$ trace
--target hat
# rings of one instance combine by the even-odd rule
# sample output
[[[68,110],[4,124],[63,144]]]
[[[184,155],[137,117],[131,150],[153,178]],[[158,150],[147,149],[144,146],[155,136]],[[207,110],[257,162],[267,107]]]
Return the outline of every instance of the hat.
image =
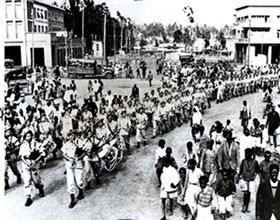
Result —
[[[127,112],[125,108],[121,110],[121,114],[123,114],[125,112],[126,113]]]
[[[138,109],[138,111],[142,109],[144,110],[144,107],[142,106],[141,105]]]

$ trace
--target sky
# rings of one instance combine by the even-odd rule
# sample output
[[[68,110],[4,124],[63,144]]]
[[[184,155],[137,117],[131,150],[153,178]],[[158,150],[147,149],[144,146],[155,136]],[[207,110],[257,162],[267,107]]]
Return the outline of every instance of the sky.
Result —
[[[95,4],[99,4],[104,2],[108,5],[112,15],[116,17],[116,11],[120,11],[123,16],[130,18],[137,23],[141,23],[160,22],[166,25],[171,24],[175,22],[179,24],[188,25],[188,20],[183,11],[184,6],[189,6],[193,8],[195,23],[215,26],[219,28],[226,24],[232,25],[234,21],[235,8],[246,5],[280,5],[280,0],[136,0],[94,0]]]

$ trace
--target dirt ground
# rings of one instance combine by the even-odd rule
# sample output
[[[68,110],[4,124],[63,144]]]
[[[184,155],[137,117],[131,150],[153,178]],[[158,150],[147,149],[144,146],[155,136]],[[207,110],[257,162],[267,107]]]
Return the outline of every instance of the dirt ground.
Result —
[[[31,207],[24,207],[25,199],[23,192],[23,184],[16,186],[14,176],[10,173],[12,189],[6,191],[5,200],[5,211],[6,219],[13,220],[76,220],[88,220],[92,219],[97,220],[114,220],[118,219],[149,220],[160,219],[161,215],[161,208],[158,184],[154,166],[155,164],[155,148],[160,137],[150,141],[148,145],[139,149],[132,147],[132,155],[125,155],[123,162],[111,173],[106,173],[101,177],[102,184],[97,186],[93,183],[93,189],[85,192],[85,198],[79,202],[73,209],[69,209],[68,206],[70,200],[66,184],[66,177],[63,173],[65,169],[62,159],[51,161],[41,171],[42,180],[45,185],[46,196],[43,198],[39,198],[35,188],[33,192],[33,197],[34,201]],[[243,100],[248,100],[252,113],[252,118],[257,117],[262,119],[262,112],[265,104],[261,102],[262,94],[260,91],[259,93],[233,99],[218,105],[213,103],[212,108],[207,110],[203,118],[203,122],[208,132],[212,124],[218,119],[225,124],[226,119],[230,119],[236,136],[241,135],[241,130],[239,118],[239,111]],[[182,154],[185,150],[185,145],[187,141],[191,139],[189,122],[162,137],[166,140],[167,145],[173,148],[174,155],[180,168],[183,164]],[[130,94],[132,85],[137,83],[140,89],[141,94],[150,89],[146,80],[115,79],[104,81],[105,85],[105,90],[111,89],[114,94]],[[234,200],[234,210],[233,215],[230,219],[254,220],[255,205],[254,198],[250,206],[251,213],[245,214],[241,213],[242,194],[239,188],[237,194]],[[87,80],[77,80],[80,99],[86,96]],[[173,215],[166,219],[183,219],[180,207],[176,204]],[[154,88],[160,85],[159,79],[157,76]],[[275,95],[277,103],[280,103],[279,95]],[[153,68],[153,63],[150,63],[150,68]],[[149,131],[149,136],[151,136],[151,131]],[[134,143],[134,137],[131,142]]]

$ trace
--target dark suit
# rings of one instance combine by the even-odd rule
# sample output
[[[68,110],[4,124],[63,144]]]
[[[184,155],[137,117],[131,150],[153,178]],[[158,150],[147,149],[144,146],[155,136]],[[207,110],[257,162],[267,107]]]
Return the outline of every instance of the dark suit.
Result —
[[[257,216],[261,217],[261,220],[270,220],[272,215],[273,212],[277,220],[280,220],[280,183],[278,180],[278,184],[276,192],[275,197],[273,195],[270,180],[268,180],[260,184],[257,192],[256,205],[256,218]]]

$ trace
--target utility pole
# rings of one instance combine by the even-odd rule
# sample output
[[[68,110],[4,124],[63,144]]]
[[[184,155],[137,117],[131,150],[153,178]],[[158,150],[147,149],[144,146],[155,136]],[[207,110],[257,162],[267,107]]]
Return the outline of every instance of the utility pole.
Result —
[[[67,62],[68,58],[68,48],[67,37],[68,33],[67,35],[67,31],[65,28],[65,34],[64,38],[65,42],[65,56],[66,67],[67,69],[68,60]]]
[[[82,14],[82,35],[81,39],[82,43],[82,58],[84,58],[84,54],[85,56],[84,51],[84,13],[85,9],[83,7]]]
[[[114,64],[116,61],[116,31],[115,22],[113,22],[114,29],[113,30],[114,45]]]
[[[122,46],[123,39],[123,25],[121,20],[121,34],[120,45],[120,49],[122,53],[123,45]]]
[[[103,45],[104,43],[103,48],[103,54],[105,63],[106,63],[106,59],[107,61],[106,56],[106,27],[107,13],[105,13],[104,16],[104,28],[103,41]]]
[[[34,10],[34,0],[32,0],[32,14],[31,12],[32,16],[32,64],[33,74],[35,71],[35,58],[34,51],[35,53],[34,46],[34,24],[35,20],[34,19],[35,15]]]
[[[250,65],[250,39],[251,25],[251,20],[249,16],[249,22],[248,37],[248,68]]]

